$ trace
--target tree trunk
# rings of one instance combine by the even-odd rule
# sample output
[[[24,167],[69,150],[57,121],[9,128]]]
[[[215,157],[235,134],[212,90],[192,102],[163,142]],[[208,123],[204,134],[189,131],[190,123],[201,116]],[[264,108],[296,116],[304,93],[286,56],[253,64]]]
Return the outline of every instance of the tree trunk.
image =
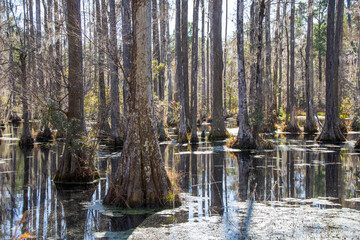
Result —
[[[262,72],[262,59],[263,25],[263,21],[265,9],[265,0],[259,1],[258,19],[256,29],[257,27],[256,34],[256,66],[255,71],[256,95],[255,106],[254,113],[255,111],[254,117],[255,123],[253,126],[253,135],[257,138],[260,130],[263,124],[263,96],[262,87],[263,83]]]
[[[285,131],[290,132],[300,132],[300,130],[297,124],[295,113],[296,113],[295,98],[294,93],[295,95],[295,0],[291,0],[291,7],[290,28],[290,82],[289,91],[290,110],[290,121],[287,126],[286,125]]]
[[[44,89],[45,87],[43,72],[42,65],[43,67],[42,57],[41,40],[42,42],[41,25],[41,11],[40,0],[35,0],[36,8],[36,56],[37,70],[36,74],[37,84],[39,88]],[[35,117],[37,117],[38,113],[37,107],[35,104]]]
[[[110,42],[109,46],[110,58],[110,63],[111,85],[111,112],[110,116],[111,124],[111,140],[114,145],[122,145],[123,143],[121,134],[120,119],[120,113],[119,90],[119,81],[117,60],[118,58],[117,37],[116,22],[117,24],[116,17],[116,13],[115,0],[110,0],[109,5],[110,3],[110,12],[109,16],[110,26]]]
[[[209,36],[209,49],[208,47],[209,55],[209,102],[209,112],[211,113],[211,117],[212,119],[213,105],[213,91],[214,71],[214,59],[213,50],[212,52],[214,42],[213,35],[213,17],[212,13],[213,9],[214,1],[208,1],[209,28],[208,34]]]
[[[225,25],[225,34],[224,51],[224,73],[223,86],[224,90],[223,92],[224,110],[224,116],[227,117],[228,113],[227,114],[226,99],[226,73],[227,55],[227,35],[228,17],[228,0],[224,0],[226,1],[226,8]]]
[[[188,0],[182,0],[181,3],[181,37],[182,65],[182,73],[184,89],[185,111],[185,116],[187,132],[191,129],[190,122],[189,96],[189,89],[188,64],[189,66],[188,59]]]
[[[255,111],[256,89],[256,58],[257,36],[257,31],[258,19],[259,15],[258,14],[259,8],[258,1],[252,1],[252,3],[250,9],[250,25],[249,38],[251,39],[250,44],[250,55],[251,59],[250,66],[250,76],[251,74],[250,80],[249,103],[250,115],[253,120],[255,120]]]
[[[280,30],[280,7],[281,3],[280,0],[277,1],[276,14],[276,18],[275,39],[275,58],[273,72],[273,79],[272,98],[273,100],[271,108],[271,112],[275,112],[273,113],[276,114],[278,108],[277,107],[277,99],[278,95],[277,94],[279,87],[279,81],[278,79],[281,74],[279,71],[280,54],[281,50],[280,47],[281,43]]]
[[[202,15],[201,26],[202,31],[201,32],[201,70],[202,74],[201,79],[202,79],[201,88],[201,108],[200,119],[200,123],[204,120],[206,119],[206,82],[205,61],[205,9],[204,0],[201,0],[201,11]]]
[[[317,130],[314,113],[314,103],[313,96],[314,92],[313,63],[313,16],[314,0],[308,0],[308,27],[307,34],[306,57],[306,99],[307,108],[306,119],[306,123],[303,131],[310,132],[316,132]]]
[[[184,143],[188,141],[187,138],[186,127],[185,94],[184,83],[185,79],[183,77],[183,61],[182,59],[183,57],[181,49],[182,45],[182,41],[180,32],[181,20],[181,7],[180,0],[176,0],[176,21],[175,44],[176,67],[176,73],[178,85],[178,89],[180,101],[180,122],[178,140],[179,143]]]
[[[131,81],[129,85],[130,95],[128,114],[129,119],[127,129],[124,147],[115,177],[104,200],[104,203],[118,206],[131,208],[136,207],[161,207],[170,205],[169,197],[173,195],[171,183],[167,175],[164,162],[162,158],[156,132],[153,110],[153,104],[151,86],[151,14],[151,1],[146,1],[134,0],[132,6],[133,20],[133,37],[134,41],[132,50],[133,56],[133,63],[131,73]]]
[[[62,58],[60,40],[60,13],[59,9],[58,0],[54,0],[54,11],[55,31],[55,81],[55,99],[60,100],[61,83],[62,69]]]
[[[159,20],[157,14],[157,0],[152,0],[152,10],[151,8],[152,16],[152,34],[153,52],[153,56],[152,60],[157,62],[156,63],[156,67],[160,65],[160,52],[159,31],[158,24]],[[153,86],[154,86],[153,90],[159,97],[159,75],[156,70],[154,73],[153,71],[153,80],[154,78]]]
[[[194,0],[193,15],[193,26],[192,47],[191,72],[191,85],[192,111],[192,115],[191,122],[192,120],[191,133],[191,137],[190,141],[194,143],[194,142],[198,142],[197,131],[197,87],[198,65],[198,24],[199,0]]]
[[[319,73],[319,86],[318,91],[319,89],[318,96],[318,106],[321,107],[322,107],[323,103],[322,105],[322,98],[321,100],[322,92],[323,85],[322,82],[322,77],[323,79],[322,75],[323,71],[322,70],[322,51],[320,47],[318,54],[318,59],[319,65],[318,69]]]
[[[122,34],[123,52],[122,57],[123,55],[123,66],[125,74],[123,82],[123,97],[124,111],[123,115],[125,116],[127,115],[128,105],[128,99],[127,95],[128,91],[128,85],[125,79],[127,79],[130,77],[131,65],[131,54],[132,40],[131,33],[132,35],[131,22],[131,15],[130,0],[123,0],[122,3]]]
[[[329,0],[328,6],[327,29],[327,39],[326,62],[326,109],[325,122],[324,127],[318,139],[318,140],[323,141],[333,142],[340,141],[344,141],[345,138],[340,129],[339,124],[338,96],[337,87],[338,89],[338,76],[339,60],[339,56],[341,49],[342,30],[343,4],[343,0],[340,0],[337,7],[336,26],[334,22],[335,16],[335,0]]]
[[[291,106],[290,99],[290,42],[288,28],[287,17],[285,17],[285,23],[286,41],[286,45],[287,55],[286,62],[287,60],[286,73],[286,114],[289,115],[290,113],[290,104]],[[288,120],[289,119],[286,119],[286,123]]]
[[[244,46],[243,26],[244,4],[244,0],[237,0],[237,45],[238,67],[238,85],[239,103],[238,114],[239,128],[237,137],[235,142],[230,146],[234,148],[249,149],[256,148],[256,144],[252,134],[251,129],[249,123],[247,105],[247,94],[245,74],[245,69]]]
[[[160,57],[159,78],[159,98],[162,102],[165,98],[165,70],[166,50],[166,10],[167,6],[166,5],[165,0],[159,0],[160,28]]]
[[[169,5],[168,0],[164,0],[165,2],[165,14],[164,18],[165,17],[164,21],[166,21],[165,39],[166,43],[166,69],[167,73],[168,89],[168,117],[167,121],[168,125],[172,122],[173,114],[173,110],[171,106],[173,99],[173,84],[171,72],[171,68],[172,62],[170,46],[170,35],[169,14]]]
[[[23,116],[23,128],[21,137],[19,145],[25,147],[31,146],[32,148],[34,141],[32,137],[30,132],[29,119],[29,113],[28,96],[29,96],[27,79],[26,64],[26,60],[27,54],[23,51],[21,51],[19,57],[21,73],[22,98]]]
[[[206,116],[207,118],[210,114],[210,62],[209,55],[210,49],[209,45],[210,33],[210,26],[209,28],[210,22],[210,15],[208,11],[207,31],[206,44],[206,84]],[[210,1],[209,4],[210,6]],[[209,9],[208,10],[209,12]]]
[[[9,11],[10,13],[11,2],[10,0],[6,0],[6,13],[7,23],[9,51],[9,73],[10,71],[9,78],[9,83],[11,87],[11,99],[10,104],[13,107],[17,106],[16,105],[16,85],[14,64],[13,53],[13,46],[12,35]],[[15,114],[12,108],[11,109],[11,116],[13,120],[15,116]]]
[[[358,92],[357,93],[359,97],[360,93],[360,30],[359,33],[358,45],[357,60],[357,80],[356,78],[357,90]],[[356,143],[355,146],[356,149],[360,149],[360,138],[359,138]]]
[[[213,6],[210,13],[212,20],[211,22],[213,34],[212,32],[213,42],[211,49],[214,57],[213,76],[213,86],[212,84],[213,101],[212,118],[211,131],[209,135],[209,139],[223,139],[227,137],[223,114],[223,96],[222,98],[223,90],[223,80],[222,82],[223,74],[223,65],[222,42],[221,34],[222,10],[222,0],[218,0],[213,2]]]
[[[272,106],[273,104],[272,99],[273,101],[272,94],[273,96],[271,89],[272,89],[271,68],[271,50],[272,52],[271,45],[271,34],[270,23],[270,19],[271,1],[267,0],[266,4],[265,17],[265,49],[266,61],[265,59],[266,65],[266,72],[265,70],[266,78],[266,86],[267,90],[266,97],[266,105],[267,119],[268,117],[269,119],[272,114]],[[268,124],[269,122],[270,118],[269,120],[268,118]],[[274,124],[273,122],[272,125]]]
[[[109,132],[110,127],[109,127],[106,102],[105,87],[105,77],[104,68],[105,58],[104,54],[105,48],[106,38],[105,23],[103,19],[107,16],[101,16],[101,12],[99,0],[95,0],[96,8],[96,24],[98,39],[98,72],[98,76],[99,92],[98,99],[99,97],[98,110],[98,124],[100,135],[101,136]]]
[[[30,0],[28,7],[30,22],[30,35],[28,39],[29,47],[29,55],[28,59],[29,61],[28,66],[29,64],[29,71],[30,76],[34,76],[36,72],[36,64],[34,51],[35,51],[34,41],[35,41],[34,21],[33,12],[33,0]],[[30,84],[29,88],[32,88],[33,90],[37,89],[35,84],[33,83],[36,81],[32,81],[32,84]],[[29,99],[31,103],[32,102],[32,98],[30,93]]]
[[[69,74],[68,78],[69,84],[68,93],[68,99],[69,105],[67,114],[69,125],[68,133],[66,137],[66,143],[63,155],[57,171],[54,177],[54,182],[61,183],[68,183],[91,182],[95,179],[99,179],[99,174],[95,170],[92,158],[92,156],[89,156],[87,147],[82,142],[86,132],[86,128],[84,118],[84,94],[83,87],[82,50],[80,4],[80,0],[75,0],[73,1],[68,1],[66,10],[67,18],[68,55],[69,59]]]
[[[160,46],[158,66],[157,76],[158,82],[158,96],[160,101],[164,101],[165,77],[165,48],[166,44],[165,33],[165,28],[166,28],[164,15],[165,13],[165,4],[164,0],[160,0],[159,3],[160,30]],[[160,141],[165,141],[170,139],[165,129],[164,123],[165,113],[165,108],[162,106],[160,106],[160,111],[159,118],[157,121],[157,126],[158,136]],[[156,0],[152,0],[155,1],[155,5],[156,4]],[[159,37],[157,37],[158,39],[159,41]],[[154,5],[153,8],[154,10]]]
[[[283,35],[284,31],[283,30],[284,20],[286,16],[287,1],[285,1],[283,7],[283,14],[282,19],[280,23],[280,35],[279,54],[279,93],[278,102],[278,106],[279,112],[282,107],[282,81],[283,71],[282,73],[283,65],[283,54],[282,56],[283,50]]]

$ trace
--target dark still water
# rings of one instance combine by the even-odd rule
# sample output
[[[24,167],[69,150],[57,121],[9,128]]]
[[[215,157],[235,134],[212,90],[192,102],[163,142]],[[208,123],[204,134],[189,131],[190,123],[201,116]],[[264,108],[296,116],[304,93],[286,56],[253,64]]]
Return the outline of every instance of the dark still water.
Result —
[[[275,143],[276,149],[269,151],[239,152],[226,148],[225,142],[201,142],[195,146],[179,145],[175,142],[161,143],[161,149],[168,169],[181,189],[181,194],[184,204],[175,214],[156,215],[151,209],[123,211],[118,208],[103,206],[102,201],[107,191],[109,180],[114,172],[121,153],[108,151],[105,146],[101,146],[97,156],[101,179],[98,184],[82,189],[67,191],[56,188],[52,181],[63,147],[61,143],[45,146],[35,145],[33,150],[21,150],[18,146],[18,138],[22,129],[8,125],[0,141],[0,239],[9,239],[14,236],[19,237],[26,232],[41,239],[126,239],[144,224],[149,229],[160,229],[164,226],[182,233],[165,232],[159,231],[158,239],[167,236],[179,238],[196,239],[191,233],[184,235],[186,231],[174,229],[182,224],[191,224],[206,237],[206,227],[215,224],[217,230],[214,238],[238,238],[243,235],[243,230],[246,222],[249,236],[263,238],[259,232],[270,227],[258,225],[267,221],[274,222],[280,216],[293,217],[297,210],[306,206],[301,212],[309,218],[309,228],[300,228],[300,232],[291,233],[293,238],[302,238],[310,232],[316,234],[318,230],[332,229],[342,234],[355,230],[351,227],[360,222],[348,222],[346,228],[336,223],[324,226],[317,222],[317,218],[327,220],[332,217],[327,213],[349,216],[360,213],[360,154],[352,150],[353,141],[348,142],[344,145],[320,145],[314,141],[315,136],[300,135],[290,136],[280,134],[267,137]],[[272,235],[278,237],[286,237],[288,233],[274,229],[281,232]],[[356,139],[357,135],[348,135],[348,139]],[[348,236],[358,238],[357,232]],[[255,200],[253,209],[251,203],[250,199]],[[261,218],[268,213],[268,219]]]

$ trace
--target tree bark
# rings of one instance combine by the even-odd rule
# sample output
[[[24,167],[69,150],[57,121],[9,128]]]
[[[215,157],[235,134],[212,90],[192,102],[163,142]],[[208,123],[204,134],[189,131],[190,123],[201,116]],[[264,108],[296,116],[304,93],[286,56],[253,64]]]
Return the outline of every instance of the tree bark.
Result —
[[[128,115],[129,119],[127,128],[127,133],[125,138],[124,147],[115,177],[104,200],[104,203],[118,206],[131,208],[136,207],[161,207],[170,205],[169,198],[173,195],[171,183],[167,175],[164,162],[162,158],[156,132],[153,108],[151,77],[151,2],[142,0],[134,0],[132,5],[133,25],[133,38],[134,40],[132,49],[133,57],[133,62],[131,72],[131,81],[129,85],[129,95],[130,93]]]
[[[131,22],[131,15],[130,0],[123,0],[122,3],[122,34],[123,52],[122,57],[123,55],[123,66],[125,74],[123,82],[123,92],[124,116],[126,116],[128,108],[128,99],[127,95],[128,89],[128,85],[125,79],[127,79],[130,77],[131,63],[131,52],[130,52],[132,45],[132,40],[131,33],[132,35]]]
[[[42,67],[43,65],[42,58],[41,40],[42,42],[41,25],[41,11],[40,0],[35,0],[36,8],[36,44],[35,42],[36,48],[36,59],[37,67],[36,78],[37,84],[39,88],[44,89],[45,87],[43,71]],[[37,111],[38,111],[36,106],[35,109],[35,113],[36,117],[38,115]]]
[[[82,43],[80,5],[80,0],[76,0],[72,1],[68,1],[66,9],[67,19],[67,27],[69,68],[69,74],[68,78],[69,84],[68,93],[68,99],[69,105],[67,114],[69,125],[68,133],[66,137],[66,143],[62,157],[57,171],[54,177],[54,182],[59,183],[68,183],[91,182],[95,179],[99,179],[99,173],[95,171],[92,156],[89,156],[87,147],[82,142],[86,132],[86,128],[84,118],[84,102],[83,79],[83,71],[82,64],[83,60],[82,53]]]
[[[276,18],[275,39],[275,58],[273,72],[273,83],[272,94],[273,102],[271,107],[271,111],[275,113],[275,115],[278,109],[277,106],[277,102],[278,94],[277,94],[279,87],[279,81],[281,73],[279,70],[280,54],[281,50],[280,47],[281,43],[280,30],[280,7],[281,3],[280,0],[277,1],[276,14]]]
[[[165,77],[165,47],[166,43],[165,36],[165,19],[164,21],[165,5],[164,0],[159,0],[159,7],[160,29],[160,47],[159,44],[158,23],[159,19],[156,20],[158,47],[157,45],[159,55],[158,60],[158,67],[157,76],[152,76],[158,79],[158,96],[160,101],[164,100]],[[170,139],[165,129],[164,123],[165,113],[165,108],[160,104],[159,120],[157,118],[157,129],[158,133],[159,141],[165,141]],[[157,15],[157,7],[153,6],[153,11],[155,7],[155,15]],[[153,4],[155,1],[155,5],[157,0],[153,0]],[[154,21],[153,24],[154,27]]]
[[[22,98],[23,121],[23,128],[21,137],[19,145],[25,147],[32,146],[34,141],[32,137],[30,132],[29,119],[29,111],[28,94],[29,96],[28,87],[27,77],[26,66],[26,62],[27,54],[23,51],[21,51],[19,57],[21,73]]]
[[[153,61],[156,61],[156,66],[160,66],[160,50],[159,33],[159,29],[158,25],[159,21],[157,14],[157,0],[152,0],[152,10],[151,8],[152,16],[152,33],[153,53]],[[159,74],[155,72],[153,74],[154,83],[153,81],[153,86],[154,86],[153,90],[159,97]]]
[[[176,73],[178,85],[178,89],[180,102],[180,117],[178,141],[180,143],[184,143],[188,141],[187,137],[186,128],[186,122],[185,91],[183,73],[184,75],[182,64],[183,66],[183,61],[182,59],[183,57],[181,49],[182,45],[182,41],[180,32],[181,22],[181,7],[180,0],[176,0],[176,21],[175,44],[176,67]]]
[[[262,71],[262,59],[263,25],[263,21],[265,9],[265,0],[259,1],[258,16],[258,21],[254,21],[257,24],[256,29],[256,58],[255,76],[256,90],[256,95],[255,106],[254,113],[255,111],[254,118],[255,122],[253,126],[253,134],[257,139],[260,129],[262,128],[264,116],[263,107],[263,98],[264,100],[262,89],[263,82]]]
[[[160,57],[159,78],[159,98],[162,102],[165,98],[165,63],[167,51],[166,50],[166,10],[167,6],[165,2],[165,0],[159,0],[160,28]]]
[[[173,114],[173,110],[171,106],[170,105],[172,104],[173,100],[173,84],[171,70],[172,60],[171,56],[170,43],[170,35],[169,14],[169,4],[168,0],[164,0],[165,2],[165,14],[166,28],[165,32],[166,38],[166,69],[167,73],[168,89],[168,117],[167,121],[168,125],[172,122]]]
[[[247,94],[245,74],[245,69],[244,46],[243,26],[244,4],[244,0],[237,0],[237,45],[238,67],[238,87],[239,101],[238,114],[239,128],[236,140],[231,146],[232,148],[249,149],[256,148],[256,144],[252,134],[249,122],[247,104]]]
[[[11,100],[10,102],[13,108],[16,106],[16,85],[14,64],[13,53],[13,47],[12,34],[10,20],[10,16],[9,11],[10,13],[11,2],[10,0],[6,0],[6,13],[7,23],[9,51],[9,73],[10,71],[9,78],[9,83],[11,86]],[[14,120],[15,114],[12,108],[11,109],[11,116]]]
[[[285,1],[283,5],[283,14],[282,19],[280,23],[280,35],[279,54],[279,91],[278,104],[279,112],[282,107],[282,85],[283,67],[283,53],[283,32],[284,34],[283,27],[286,15],[287,1]]]
[[[271,2],[272,1],[268,0],[266,1],[265,20],[265,52],[266,58],[265,56],[266,68],[265,72],[266,76],[266,87],[268,90],[266,94],[266,106],[267,118],[268,118],[272,115],[273,95],[271,90],[272,88],[271,67],[271,51],[272,53],[271,44],[271,35],[270,22],[270,18]]]
[[[208,29],[209,29],[208,33],[209,37],[209,49],[208,47],[209,55],[209,102],[209,112],[212,119],[213,105],[213,101],[214,103],[213,96],[213,91],[214,71],[214,59],[213,50],[212,52],[214,42],[213,35],[213,14],[212,16],[214,1],[208,1],[208,5],[209,25]]]
[[[191,122],[192,120],[191,131],[191,137],[190,141],[194,143],[194,142],[198,142],[197,131],[197,87],[198,65],[198,24],[199,0],[194,0],[193,15],[193,26],[192,47],[191,72],[191,87],[192,111],[192,115]]]
[[[110,132],[109,129],[110,129],[108,121],[107,110],[106,98],[105,91],[105,75],[104,68],[105,58],[104,53],[105,49],[106,35],[105,28],[106,30],[105,23],[102,19],[106,18],[106,16],[102,16],[100,6],[99,0],[95,0],[96,8],[96,24],[98,39],[98,72],[98,77],[99,93],[98,97],[99,101],[98,106],[98,124],[100,135],[101,137],[105,134]]]
[[[343,4],[343,0],[340,0],[337,9],[337,15],[336,17],[337,21],[335,27],[335,0],[329,0],[328,6],[327,27],[327,39],[326,62],[326,111],[324,128],[317,140],[331,142],[344,141],[345,138],[340,129],[339,124],[338,95],[336,88],[338,88],[338,76],[339,60],[339,56],[341,49],[342,30]]]
[[[206,84],[206,116],[207,118],[210,114],[210,74],[210,62],[209,55],[210,49],[209,45],[210,33],[210,26],[209,28],[210,22],[210,15],[208,11],[207,31],[206,44]],[[210,7],[210,3],[209,1],[209,5]],[[208,10],[209,12],[209,9]]]
[[[360,30],[359,33],[358,44],[357,61],[357,80],[356,78],[357,90],[358,92],[357,93],[359,97],[360,93]],[[355,146],[356,149],[360,149],[360,138],[359,138],[356,143]]]
[[[226,75],[227,55],[227,35],[228,17],[228,0],[224,0],[226,1],[226,6],[225,23],[225,33],[224,50],[224,67],[223,88],[224,88],[223,91],[224,111],[224,116],[227,117],[228,113],[227,114],[226,99]]]
[[[54,2],[54,11],[55,31],[55,98],[60,101],[61,83],[61,79],[63,74],[62,67],[62,56],[61,51],[60,34],[60,19],[59,2],[60,1],[56,0]]]
[[[201,86],[201,108],[200,119],[200,123],[204,120],[206,119],[206,82],[205,57],[205,9],[204,0],[201,0],[201,11],[202,15],[201,26],[201,71],[202,75],[201,77],[202,81]]]
[[[253,120],[255,120],[255,113],[256,91],[256,58],[257,36],[257,30],[258,22],[259,14],[258,16],[259,8],[259,2],[257,1],[252,1],[252,3],[250,9],[250,27],[249,36],[251,40],[250,45],[250,55],[251,59],[250,66],[250,76],[251,74],[250,80],[249,103],[250,115]]]
[[[297,123],[295,113],[296,113],[295,98],[295,44],[295,0],[291,0],[291,6],[290,27],[290,79],[289,92],[288,91],[290,104],[289,106],[290,108],[290,121],[287,126],[286,125],[285,131],[290,132],[300,132],[300,130]]]
[[[309,132],[316,132],[317,130],[314,113],[314,103],[313,96],[314,92],[313,61],[313,18],[314,0],[308,0],[308,23],[306,53],[306,66],[305,64],[306,70],[306,106],[307,104],[306,122],[304,127],[304,131]]]
[[[218,0],[213,2],[213,6],[210,13],[212,19],[211,23],[213,41],[211,48],[214,57],[213,76],[213,88],[212,86],[213,100],[212,118],[211,131],[208,138],[212,139],[223,139],[227,137],[223,114],[223,96],[222,98],[223,90],[223,80],[222,82],[223,74],[223,65],[222,42],[221,34],[222,10],[222,0]]]
[[[186,125],[187,131],[191,129],[190,122],[190,117],[189,96],[190,96],[189,92],[189,88],[188,65],[189,65],[188,60],[188,0],[182,0],[181,3],[181,40],[182,62],[182,71],[183,83],[184,87],[185,115]]]
[[[123,145],[123,140],[121,135],[120,118],[120,113],[119,90],[119,85],[118,66],[117,62],[118,58],[117,36],[116,23],[117,23],[116,18],[116,13],[115,0],[110,0],[109,5],[110,3],[110,12],[109,16],[110,26],[110,43],[109,47],[110,57],[110,63],[111,85],[111,112],[110,116],[111,124],[111,140],[114,145]]]

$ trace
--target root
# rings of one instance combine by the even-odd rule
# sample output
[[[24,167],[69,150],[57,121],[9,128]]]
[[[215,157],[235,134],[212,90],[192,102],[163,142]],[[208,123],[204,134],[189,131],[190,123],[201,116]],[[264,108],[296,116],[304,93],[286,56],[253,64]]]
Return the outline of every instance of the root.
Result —
[[[310,125],[305,125],[304,128],[304,132],[310,133],[314,133],[318,132],[318,130],[316,124],[308,124]]]
[[[186,133],[185,133],[181,135],[179,133],[178,140],[177,138],[178,143],[185,144],[183,143],[188,143],[188,137]]]
[[[231,137],[230,133],[226,130],[225,129],[225,133],[215,133],[211,131],[208,136],[208,138],[210,141],[223,140],[227,138],[230,138]]]
[[[15,113],[12,113],[9,118],[9,120],[13,123],[20,123],[21,122],[21,118]]]
[[[289,132],[293,133],[297,132],[301,132],[301,131],[298,125],[296,124],[298,123],[292,124],[291,125],[291,121],[284,129],[283,131],[285,132]]]
[[[256,141],[257,149],[274,149],[274,147],[275,147],[273,143],[259,136],[260,137],[257,137]]]
[[[84,168],[80,168],[76,171],[72,173],[61,173],[57,171],[53,179],[54,183],[67,184],[82,184],[94,182],[96,180],[100,178],[100,176],[99,172],[87,167],[82,167]]]
[[[30,136],[22,136],[20,139],[20,140],[19,144],[21,148],[32,148],[34,144],[34,139]]]
[[[50,129],[49,128],[45,128],[44,131],[40,132],[36,137],[36,141],[39,142],[48,142],[53,139],[53,135]]]
[[[239,139],[236,137],[231,137],[227,144],[227,147],[237,149],[257,149],[256,142],[252,139],[247,138]]]
[[[191,143],[195,143],[199,142],[199,140],[197,134],[193,135],[192,133],[191,136],[190,141]]]

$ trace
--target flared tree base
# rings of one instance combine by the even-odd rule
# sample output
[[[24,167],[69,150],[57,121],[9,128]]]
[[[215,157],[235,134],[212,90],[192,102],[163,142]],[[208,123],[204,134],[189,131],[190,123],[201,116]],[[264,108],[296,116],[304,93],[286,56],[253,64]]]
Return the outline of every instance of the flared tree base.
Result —
[[[21,122],[21,118],[15,113],[11,113],[9,119],[12,123],[20,123]]]
[[[265,139],[260,136],[258,138],[257,136],[256,143],[257,149],[274,149],[275,147],[273,143]]]
[[[44,131],[38,133],[38,135],[36,137],[36,141],[39,142],[48,142],[53,139],[53,135],[50,129],[50,128],[45,127]]]
[[[262,127],[262,132],[268,133],[275,132],[277,129],[275,124],[276,122],[276,116],[274,115],[275,116],[271,116],[266,119]]]
[[[323,130],[317,139],[318,141],[325,142],[342,142],[346,140],[345,136],[344,136],[339,127],[335,127],[330,129],[325,126]]]
[[[313,122],[308,122],[310,123],[306,123],[304,127],[304,132],[309,133],[314,133],[318,132],[318,130],[317,125]]]
[[[289,122],[287,126],[285,127],[283,131],[286,132],[294,133],[301,132],[301,131],[297,123],[295,122],[296,123]]]
[[[210,141],[223,140],[227,138],[230,138],[231,136],[230,134],[226,129],[225,132],[215,132],[211,131],[208,136],[208,138]]]
[[[57,171],[53,179],[54,183],[57,184],[66,184],[76,186],[76,185],[87,184],[92,183],[97,180],[101,178],[99,172],[89,168],[85,167],[82,168],[78,168],[78,171],[76,171],[72,173],[64,173]]]
[[[255,140],[253,138],[245,137],[241,138],[243,139],[239,139],[236,137],[232,137],[234,138],[231,138],[227,144],[227,145],[229,148],[240,149],[255,149],[257,148]]]
[[[158,140],[161,141],[167,141],[171,140],[171,139],[168,134],[164,127],[164,124],[163,123],[159,123],[157,131],[158,131]]]
[[[21,136],[19,144],[21,148],[32,148],[34,144],[34,139],[29,135],[25,136]]]
[[[125,195],[121,190],[121,186],[113,185],[109,190],[103,201],[103,204],[108,205],[117,206],[117,207],[129,209],[134,208],[170,208],[177,207],[181,205],[181,201],[179,195],[171,193],[161,199],[157,196],[146,196],[146,199],[140,198],[130,198]]]
[[[188,138],[187,133],[181,134],[179,132],[179,135],[177,139],[177,142],[181,144],[188,143]]]

